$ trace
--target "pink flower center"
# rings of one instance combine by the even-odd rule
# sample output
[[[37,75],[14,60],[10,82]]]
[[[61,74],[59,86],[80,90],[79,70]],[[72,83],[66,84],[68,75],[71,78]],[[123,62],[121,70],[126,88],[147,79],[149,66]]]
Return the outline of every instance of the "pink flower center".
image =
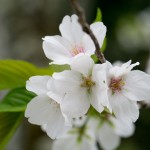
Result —
[[[72,49],[71,54],[73,56],[75,56],[79,54],[80,53],[85,53],[84,47],[80,46],[76,46]]]
[[[112,78],[110,82],[109,88],[110,86],[111,89],[113,94],[117,92],[119,92],[123,89],[122,88],[125,84],[125,83],[122,78],[116,79]]]

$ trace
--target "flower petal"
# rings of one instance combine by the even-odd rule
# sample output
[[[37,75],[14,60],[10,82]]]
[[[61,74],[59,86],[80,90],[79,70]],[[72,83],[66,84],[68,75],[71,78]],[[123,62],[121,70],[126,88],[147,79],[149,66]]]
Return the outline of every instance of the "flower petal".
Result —
[[[135,128],[134,124],[131,122],[130,123],[125,121],[126,120],[120,120],[113,117],[110,118],[110,119],[114,125],[114,130],[117,135],[123,137],[128,137],[132,135],[133,135]]]
[[[48,36],[42,39],[44,40],[43,43],[43,49],[46,56],[48,58],[54,61],[53,63],[56,64],[68,64],[69,62],[70,57],[71,59],[71,52],[70,54],[71,46],[68,41],[63,38],[64,37],[57,36]]]
[[[135,101],[146,100],[150,99],[150,76],[147,74],[141,71],[137,70],[133,71],[131,71],[127,76],[125,83],[126,83],[123,91],[124,96],[128,97],[127,98]]]
[[[79,88],[77,87],[80,87],[82,77],[81,74],[75,71],[71,70],[65,70],[65,71],[58,73],[54,73],[53,75],[53,79],[51,80],[49,80],[48,85],[49,92],[47,93],[49,97],[53,98],[53,99],[59,103],[61,103],[62,99],[64,98],[65,94],[69,92],[70,93],[74,91],[77,91],[75,90]]]
[[[97,22],[92,24],[91,23],[90,28],[91,28],[99,43],[100,47],[102,47],[103,43],[106,33],[106,26],[101,22]]]
[[[48,90],[47,95],[48,96],[54,100],[58,103],[60,104],[61,101],[64,96],[64,92],[60,91],[59,92],[59,87],[58,89],[56,88],[58,83],[60,82],[56,81],[53,77],[52,79],[48,81],[47,86]]]
[[[116,78],[124,76],[128,74],[129,72],[130,74],[130,72],[133,68],[134,67],[140,64],[138,63],[140,62],[135,63],[130,65],[131,61],[130,59],[128,62],[123,64],[120,66],[115,66],[111,68],[110,67],[109,73],[111,76]]]
[[[55,91],[53,92],[58,92],[59,95],[60,93],[65,94],[66,92],[70,92],[75,90],[76,88],[80,87],[82,77],[81,74],[75,71],[71,70],[66,70],[64,71],[59,73],[55,73],[53,74],[53,78],[52,80],[54,81],[49,81],[48,84],[48,88],[51,92]]]
[[[102,82],[105,81],[106,77],[106,73],[102,71],[97,74],[98,76],[99,77],[95,77],[95,82],[97,84],[93,86],[90,94],[91,102],[92,106],[100,113],[103,111],[105,106],[108,107],[109,105],[108,97],[107,92],[107,88],[108,90],[106,83]],[[96,78],[100,77],[99,78],[99,79]],[[105,74],[105,78],[104,76]]]
[[[88,137],[84,137],[82,140],[82,144],[78,145],[77,149],[84,150],[97,150],[96,141],[95,140],[90,138],[90,140]]]
[[[26,86],[27,90],[31,91],[37,94],[38,95],[46,93],[48,91],[47,88],[47,83],[49,79],[50,81],[51,77],[49,76],[32,76],[32,78],[31,76],[27,82],[26,81]]]
[[[25,113],[25,117],[29,118],[29,122],[33,124],[41,125],[46,123],[47,121],[47,115],[48,115],[50,110],[49,108],[50,102],[51,104],[51,100],[50,98],[45,95],[47,94],[44,94],[40,95],[34,98],[28,103]]]
[[[86,114],[90,106],[89,98],[86,90],[81,88],[77,89],[79,90],[76,89],[76,91],[70,93],[66,93],[66,94],[63,100],[62,99],[62,103],[60,104],[62,112],[67,115],[70,119],[71,116],[73,118],[80,117]]]
[[[78,17],[76,15],[72,15],[70,18],[70,16],[66,16],[64,17],[62,22],[59,27],[59,29],[61,33],[62,37],[66,38],[69,42],[70,40],[70,43],[74,45],[76,43],[80,43],[82,38],[85,33],[83,31],[81,26],[78,21]]]
[[[82,39],[82,42],[81,43],[84,49],[84,53],[90,56],[94,54],[95,52],[95,46],[93,41],[90,36],[85,33]]]
[[[77,146],[76,140],[76,136],[74,139],[74,135],[70,136],[72,135],[68,136],[64,136],[54,141],[52,146],[52,150],[76,150],[76,144]]]
[[[93,59],[89,57],[91,56],[82,55],[84,56],[82,56],[75,58],[74,59],[71,64],[71,69],[75,71],[77,71],[84,75],[84,76],[88,76],[91,75],[94,64],[93,60],[91,60]]]
[[[53,113],[50,115],[49,115],[45,130],[46,130],[46,132],[50,138],[51,137],[53,139],[58,138],[62,136],[64,134],[69,130],[71,129],[71,124],[68,124],[68,121],[66,125],[65,119],[62,115],[60,109],[56,109],[52,111],[55,111],[55,113]]]
[[[98,135],[100,146],[103,148],[101,149],[110,150],[116,149],[119,145],[120,143],[120,137],[116,134],[115,133],[113,130],[112,126],[109,125],[105,123],[100,129],[98,133]]]
[[[97,150],[95,142],[93,139],[90,139],[84,136],[83,137],[81,142],[78,142],[78,135],[76,134],[67,134],[67,135],[62,137],[59,139],[55,141],[54,142],[52,148],[52,150],[61,150],[59,149],[64,150]]]
[[[109,103],[107,91],[108,91],[108,88],[106,76],[106,64],[98,64],[100,65],[95,65],[93,69],[92,77],[92,80],[96,81],[95,82],[95,86],[93,86],[91,94],[91,103],[95,109],[99,112],[100,112],[104,109],[101,109],[100,105],[108,108],[111,113],[112,111],[112,110]],[[100,110],[98,109],[99,107],[100,109]]]
[[[109,92],[109,98],[110,104],[114,113],[116,117],[117,118],[121,120],[126,120],[128,122],[134,122],[138,119],[139,115],[139,109],[137,103],[129,100],[125,97],[119,93],[116,93],[112,95],[113,94]]]
[[[97,91],[98,87],[97,89],[93,89],[92,92],[91,96],[90,97],[91,101],[91,105],[100,113],[104,110],[104,106],[102,104],[100,100],[102,99],[100,98],[103,98],[103,91],[99,92],[101,96],[101,97],[98,97],[98,93],[97,95],[98,89]],[[104,90],[104,92],[105,92],[105,91]],[[104,95],[105,95],[105,94],[104,93]],[[104,98],[105,98],[105,97],[104,96]]]
[[[31,100],[27,106],[27,108],[25,112],[25,117],[29,118],[28,120],[30,123],[39,125],[44,126],[44,128],[48,135],[53,139],[58,137],[65,133],[69,128],[70,130],[70,126],[66,126],[64,117],[62,115],[59,104],[58,104],[47,96],[47,95],[44,94],[36,97]]]
[[[127,61],[129,62],[124,63],[121,65],[119,65],[123,68],[128,68],[131,64],[131,60]]]

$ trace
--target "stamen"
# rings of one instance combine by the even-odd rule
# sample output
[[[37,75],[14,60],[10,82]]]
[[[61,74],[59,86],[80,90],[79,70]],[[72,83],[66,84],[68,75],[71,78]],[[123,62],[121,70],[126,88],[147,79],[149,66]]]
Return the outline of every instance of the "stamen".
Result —
[[[112,78],[109,86],[111,89],[113,94],[122,90],[122,88],[125,84],[125,83],[122,78],[118,79],[116,79]]]
[[[88,92],[91,88],[91,87],[95,85],[95,82],[93,81],[92,80],[90,77],[83,77],[83,83],[82,81],[81,87],[83,87],[87,88]]]

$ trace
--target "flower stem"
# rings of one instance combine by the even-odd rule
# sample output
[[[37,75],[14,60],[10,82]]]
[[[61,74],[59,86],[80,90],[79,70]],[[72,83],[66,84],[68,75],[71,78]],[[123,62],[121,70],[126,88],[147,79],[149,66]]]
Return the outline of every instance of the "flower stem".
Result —
[[[96,54],[100,62],[101,63],[105,63],[105,61],[106,61],[104,56],[100,49],[100,47],[98,41],[90,28],[87,22],[86,21],[85,15],[83,10],[81,6],[79,4],[77,0],[70,0],[71,3],[73,8],[78,16],[79,18],[79,22],[81,25],[84,32],[85,32],[90,36],[94,43],[96,48],[95,54]]]

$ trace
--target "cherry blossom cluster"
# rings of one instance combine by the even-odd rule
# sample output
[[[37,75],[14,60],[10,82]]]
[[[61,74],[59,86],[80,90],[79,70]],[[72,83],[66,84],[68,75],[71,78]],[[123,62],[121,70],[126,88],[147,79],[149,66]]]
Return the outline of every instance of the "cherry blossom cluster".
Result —
[[[43,47],[46,57],[53,61],[49,64],[55,64],[59,65],[68,64],[71,68],[58,73],[55,73],[51,76],[32,76],[27,82],[26,86],[27,90],[34,92],[37,96],[30,101],[26,108],[25,117],[27,117],[30,123],[42,126],[45,132],[53,139],[58,138],[54,143],[53,150],[63,149],[68,150],[73,149],[90,150],[96,150],[96,141],[98,141],[101,147],[108,150],[116,148],[120,142],[120,137],[127,137],[132,135],[134,131],[134,122],[139,118],[139,108],[137,102],[144,100],[149,100],[150,96],[150,76],[142,71],[136,70],[131,70],[140,63],[131,64],[130,60],[120,66],[113,65],[108,61],[102,64],[96,64],[91,57],[91,55],[95,54],[95,46],[90,36],[83,31],[81,26],[78,22],[78,18],[75,14],[70,17],[65,15],[62,22],[59,27],[62,36],[46,36],[43,40]],[[101,22],[94,22],[90,27],[98,41],[100,47],[102,47],[106,32],[106,26]]]

